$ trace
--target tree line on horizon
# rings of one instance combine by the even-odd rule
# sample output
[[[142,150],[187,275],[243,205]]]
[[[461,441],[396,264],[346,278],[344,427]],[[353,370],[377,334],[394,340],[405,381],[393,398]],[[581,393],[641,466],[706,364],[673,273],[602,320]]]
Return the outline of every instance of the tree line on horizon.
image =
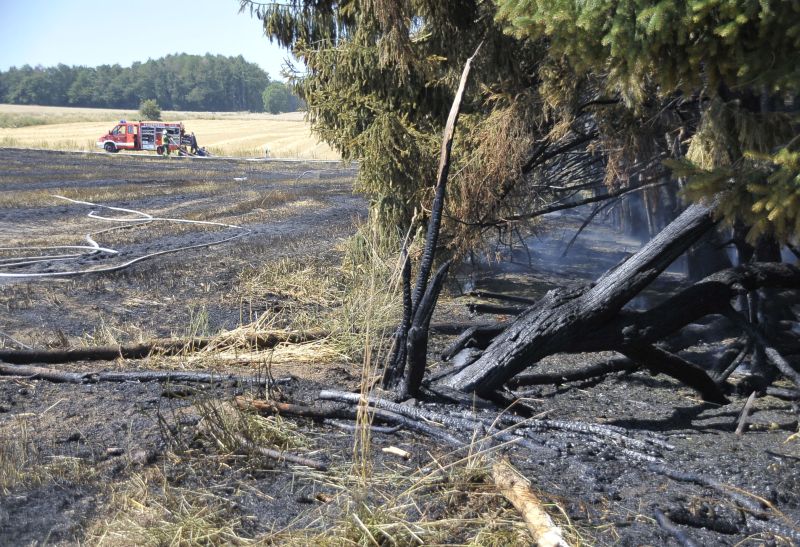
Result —
[[[145,100],[154,99],[161,108],[169,110],[208,111],[243,111],[260,112],[266,110],[276,113],[297,110],[300,101],[283,82],[271,80],[267,72],[240,56],[173,54],[159,59],[133,63],[130,67],[123,67],[118,64],[93,67],[60,65],[49,67],[24,65],[0,72],[0,102],[14,104],[135,109]]]

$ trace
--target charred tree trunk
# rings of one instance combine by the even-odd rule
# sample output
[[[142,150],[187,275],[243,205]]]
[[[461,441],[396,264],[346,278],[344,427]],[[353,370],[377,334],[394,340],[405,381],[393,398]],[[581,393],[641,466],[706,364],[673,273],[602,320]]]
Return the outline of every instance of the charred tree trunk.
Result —
[[[403,274],[404,318],[396,333],[393,355],[384,372],[383,386],[397,390],[401,399],[417,395],[424,375],[427,361],[428,332],[432,315],[449,269],[449,261],[442,265],[430,283],[429,279],[433,266],[443,213],[453,140],[463,95],[465,90],[472,62],[480,49],[481,44],[465,64],[443,133],[437,178],[425,242],[414,289],[412,294],[410,279],[410,260],[406,254]]]
[[[731,303],[738,294],[752,292],[759,288],[799,288],[800,284],[800,268],[779,263],[758,263],[751,265],[725,270],[712,275],[647,311],[635,312],[620,310],[602,322],[597,320],[598,312],[593,309],[582,310],[586,296],[600,285],[561,304],[549,295],[527,313],[529,317],[525,325],[517,325],[516,333],[522,334],[531,358],[530,364],[553,352],[588,352],[614,350],[624,354],[635,363],[654,372],[668,375],[697,390],[705,400],[718,403],[726,402],[720,386],[727,375],[711,377],[705,370],[653,344],[676,332],[688,324],[709,315],[723,315],[730,318],[763,352],[773,369],[773,376],[780,372],[800,387],[800,374],[775,347],[774,333],[767,334],[732,308]],[[470,379],[482,375],[496,381],[489,374],[498,372],[499,364],[493,371],[491,363],[483,368],[475,368],[476,362],[444,381],[450,388],[464,389],[451,381],[473,368]],[[504,335],[488,348],[502,351],[500,340],[507,340]],[[487,396],[489,390],[478,384],[474,391]],[[525,382],[509,377],[509,384],[520,384]],[[511,348],[520,349],[512,343]]]

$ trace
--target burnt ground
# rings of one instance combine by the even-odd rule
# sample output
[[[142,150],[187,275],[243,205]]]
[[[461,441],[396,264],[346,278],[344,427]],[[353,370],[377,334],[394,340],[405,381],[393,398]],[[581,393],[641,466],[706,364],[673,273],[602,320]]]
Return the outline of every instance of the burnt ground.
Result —
[[[416,544],[397,529],[409,526],[426,544],[527,545],[515,512],[493,491],[485,474],[438,477],[434,486],[416,487],[421,471],[464,455],[407,431],[372,435],[368,479],[361,478],[352,432],[302,419],[271,422],[277,433],[240,417],[227,428],[330,464],[327,473],[277,465],[230,443],[202,425],[231,411],[232,395],[265,396],[255,388],[139,383],[56,384],[25,377],[0,377],[0,545],[234,543],[368,545],[377,533],[383,544]],[[0,339],[7,349],[22,344],[38,348],[132,342],[162,336],[213,333],[233,329],[292,299],[291,291],[255,295],[247,282],[263,266],[287,260],[335,266],[342,258],[341,242],[355,231],[355,219],[365,214],[365,202],[352,194],[353,171],[334,164],[258,163],[239,161],[197,161],[0,149],[0,247],[81,244],[83,235],[109,226],[85,216],[92,208],[52,199],[51,194],[169,217],[200,219],[244,227],[249,232],[228,243],[157,256],[119,272],[60,278],[0,280]],[[734,395],[729,406],[703,406],[694,393],[669,379],[638,373],[613,375],[600,380],[538,388],[527,394],[527,404],[550,419],[623,427],[631,438],[665,441],[647,453],[658,465],[720,482],[721,490],[672,479],[649,468],[652,462],[631,457],[615,440],[576,433],[543,432],[540,450],[509,449],[512,461],[530,480],[574,545],[677,545],[655,522],[656,507],[678,520],[702,519],[716,530],[687,526],[680,528],[699,545],[789,545],[800,531],[800,448],[797,406],[771,397],[757,398],[746,434],[733,434],[745,397]],[[531,245],[532,255],[492,273],[493,285],[484,270],[463,272],[438,310],[438,320],[467,319],[459,291],[475,287],[530,294],[558,285],[588,281],[637,245],[600,228],[577,241],[574,262],[549,261],[563,242],[556,237]],[[31,273],[93,267],[230,235],[235,229],[150,224],[96,239],[118,250],[121,256],[26,266]],[[357,389],[362,370],[359,361],[321,357],[273,362],[271,375],[287,379],[272,396],[310,403],[321,388]],[[211,359],[154,359],[62,365],[63,370],[221,367]],[[558,356],[539,364],[539,372],[585,366],[598,356]],[[269,358],[225,361],[226,370],[261,375]],[[756,502],[770,519],[762,520],[736,505],[736,494]],[[378,450],[392,444],[413,454],[407,462]],[[680,284],[680,276],[673,272],[646,299]],[[366,535],[349,516],[374,517]],[[432,339],[432,356],[451,340],[438,334]],[[400,493],[410,487],[413,506]],[[31,254],[5,251],[4,258]],[[400,517],[421,525],[397,524]]]

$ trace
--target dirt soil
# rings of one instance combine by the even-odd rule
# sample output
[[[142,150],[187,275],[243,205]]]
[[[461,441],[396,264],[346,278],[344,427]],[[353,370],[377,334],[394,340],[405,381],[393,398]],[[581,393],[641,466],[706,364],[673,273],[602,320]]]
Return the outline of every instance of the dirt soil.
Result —
[[[243,290],[242,273],[286,257],[321,257],[333,264],[342,256],[337,244],[353,233],[355,220],[366,214],[366,203],[351,192],[355,171],[337,164],[184,160],[0,149],[0,245],[3,259],[32,255],[19,247],[46,244],[81,245],[83,235],[109,226],[86,216],[93,208],[52,198],[51,194],[168,217],[202,219],[246,228],[150,225],[95,238],[121,255],[1,269],[39,273],[112,265],[145,254],[211,241],[241,232],[241,237],[227,243],[156,256],[118,272],[67,277],[0,280],[0,343],[10,350],[23,345],[38,348],[129,342],[163,336],[195,334],[198,311],[202,309],[203,330],[212,333],[246,324],[276,302],[267,295],[255,300]],[[335,501],[349,492],[345,476],[354,471],[354,435],[331,424],[298,419],[283,424],[304,440],[291,451],[328,462],[329,472],[313,472],[224,448],[225,440],[198,431],[198,424],[229,405],[233,395],[266,396],[253,388],[145,383],[58,384],[24,377],[0,377],[0,545],[143,544],[227,544],[255,540],[279,546],[291,531],[322,532],[350,509]],[[584,545],[679,545],[654,520],[656,507],[677,520],[701,520],[713,529],[679,525],[699,545],[792,545],[800,539],[800,448],[797,405],[770,397],[756,399],[745,435],[733,434],[746,397],[733,394],[731,403],[721,407],[702,405],[694,393],[669,379],[636,372],[587,382],[541,387],[528,394],[526,404],[549,419],[616,426],[635,439],[658,439],[648,459],[631,457],[615,440],[577,433],[541,433],[540,450],[508,449],[513,463],[528,477],[572,542]],[[461,272],[433,321],[466,318],[460,290],[476,287],[521,292],[592,280],[597,267],[615,263],[623,251],[588,237],[575,247],[601,254],[593,268],[537,266],[537,259],[503,270],[505,285],[490,286],[479,272]],[[452,449],[409,431],[372,434],[371,473],[413,475],[436,462],[449,461]],[[358,390],[361,363],[276,363],[270,374],[285,379],[276,398],[311,403],[320,389]],[[483,542],[476,530],[501,525],[514,508],[484,492],[493,505],[478,505],[469,519],[440,544],[526,545],[530,539]],[[137,369],[164,365],[162,360],[148,359],[134,362],[80,363],[58,366],[62,370]],[[538,365],[537,372],[583,367],[599,356],[557,355]],[[719,488],[672,479],[653,469],[653,463],[669,470],[693,473],[723,485]],[[215,522],[217,536],[186,535],[189,523]],[[761,505],[767,521],[736,505],[736,495]],[[438,367],[436,355],[452,338],[435,334],[430,359]],[[362,502],[387,505],[391,496],[373,489]],[[407,462],[380,451],[391,445],[411,452]],[[369,533],[358,540],[343,537],[328,544],[371,544]],[[264,368],[233,364],[229,371],[264,374]],[[184,526],[155,536],[168,520]],[[457,497],[455,505],[475,505]]]

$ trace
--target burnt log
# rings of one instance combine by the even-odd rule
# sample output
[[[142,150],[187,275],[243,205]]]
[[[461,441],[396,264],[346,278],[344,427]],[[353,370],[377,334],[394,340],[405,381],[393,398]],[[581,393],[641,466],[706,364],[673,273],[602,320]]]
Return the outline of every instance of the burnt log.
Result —
[[[23,365],[7,365],[0,362],[0,376],[15,376],[48,381],[54,383],[69,383],[78,384],[104,382],[151,382],[176,383],[229,384],[248,385],[283,384],[291,382],[291,378],[284,378],[275,380],[262,376],[239,375],[224,373],[212,373],[192,371],[155,371],[151,370],[133,371],[89,371],[73,372],[35,366]]]
[[[727,403],[720,386],[705,370],[679,357],[653,345],[692,322],[713,314],[728,316],[736,322],[738,318],[730,317],[730,301],[740,295],[765,287],[800,288],[800,270],[793,266],[777,263],[757,263],[749,266],[729,269],[710,276],[648,311],[634,313],[621,308],[652,281],[697,239],[715,225],[710,213],[714,207],[695,203],[669,226],[627,261],[605,274],[592,286],[577,289],[551,291],[519,317],[499,336],[474,363],[438,381],[447,387],[487,397],[525,369],[550,354],[605,351],[618,351],[646,368],[671,376],[698,391],[707,402]],[[793,371],[773,348],[761,339],[758,344],[766,348],[772,362],[786,375],[794,380]],[[758,336],[756,332],[739,324],[749,337]]]
[[[454,375],[441,381],[448,387],[482,395],[495,391],[511,378],[546,356],[555,353],[572,351],[577,342],[612,321],[625,304],[642,290],[691,245],[716,224],[712,216],[713,206],[698,203],[691,206],[649,243],[617,268],[606,273],[592,286],[575,290],[551,290],[534,306],[521,315],[493,342],[476,362]]]

